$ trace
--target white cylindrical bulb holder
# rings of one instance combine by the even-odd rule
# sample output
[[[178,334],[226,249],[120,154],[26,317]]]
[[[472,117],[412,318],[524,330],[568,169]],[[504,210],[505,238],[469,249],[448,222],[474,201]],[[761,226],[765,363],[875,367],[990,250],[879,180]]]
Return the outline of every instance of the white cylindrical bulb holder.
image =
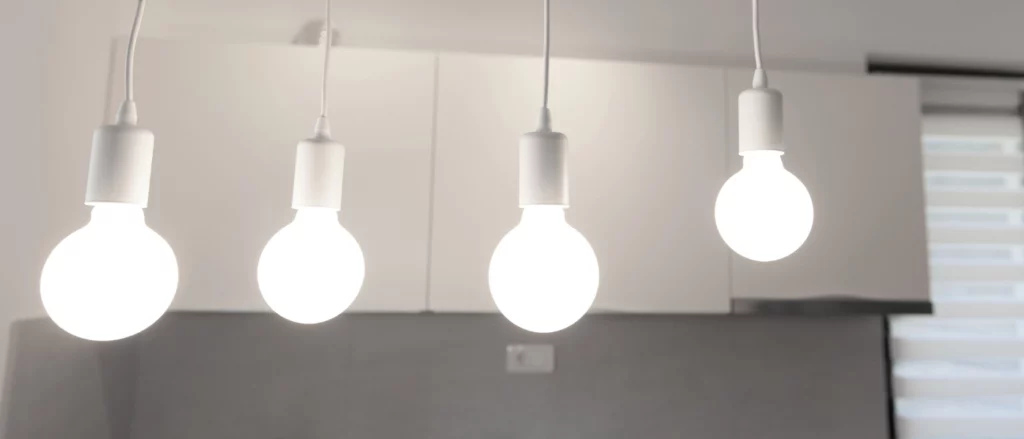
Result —
[[[738,109],[738,126],[739,154],[743,154],[751,151],[784,151],[783,134],[783,98],[780,91],[770,88],[754,88],[743,91],[739,96]]]
[[[121,123],[112,125],[104,125],[97,129],[94,134],[86,192],[85,203],[92,206],[101,203],[121,203],[144,207],[148,204],[149,190],[155,139],[154,134],[148,130],[129,123]]]
[[[567,139],[565,135],[555,132],[542,130],[525,134],[521,137],[519,149],[519,195],[521,207],[546,205],[567,207],[569,203],[569,195],[567,149]]]
[[[293,191],[293,208],[325,208],[340,210],[341,206],[345,156],[345,147],[324,134],[301,142],[297,146]]]

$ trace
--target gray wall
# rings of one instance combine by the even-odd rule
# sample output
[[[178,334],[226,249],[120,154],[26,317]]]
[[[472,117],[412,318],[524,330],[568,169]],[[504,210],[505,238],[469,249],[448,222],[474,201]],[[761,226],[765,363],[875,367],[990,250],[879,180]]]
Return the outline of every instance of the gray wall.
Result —
[[[195,439],[210,438],[361,438],[384,439],[515,438],[882,439],[888,436],[882,327],[880,317],[823,318],[595,316],[559,334],[539,336],[522,333],[498,316],[458,315],[348,315],[323,325],[302,328],[271,315],[178,313],[165,316],[154,328],[128,342],[97,344],[74,341],[44,320],[16,324],[8,380],[6,439],[83,438]],[[503,370],[507,343],[552,343],[556,346],[557,370],[551,375],[509,375]]]

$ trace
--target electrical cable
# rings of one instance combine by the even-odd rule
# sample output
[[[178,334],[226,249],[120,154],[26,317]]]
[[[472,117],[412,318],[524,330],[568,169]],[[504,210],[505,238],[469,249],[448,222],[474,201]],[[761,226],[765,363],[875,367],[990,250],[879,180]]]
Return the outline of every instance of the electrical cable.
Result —
[[[752,30],[754,46],[755,64],[755,72],[752,84],[754,88],[766,88],[768,85],[767,76],[763,69],[762,64],[760,33],[760,25],[759,0],[752,0]]]
[[[544,72],[543,95],[543,108],[547,109],[548,105],[549,73],[550,57],[550,0],[544,0],[544,46],[543,50],[544,56]]]
[[[755,61],[756,69],[761,70],[762,68],[762,61],[760,43],[759,2],[758,0],[752,0],[752,27],[754,42]]]
[[[333,42],[333,29],[331,4],[333,0],[326,0],[326,8],[324,28],[325,36],[324,40],[325,44],[324,60],[321,99],[321,117],[326,118],[328,110],[328,88],[329,76],[330,60]]]
[[[132,27],[127,51],[125,73],[126,84],[125,97],[127,101],[134,101],[134,65],[135,51],[144,13],[146,0],[139,0],[137,9]]]

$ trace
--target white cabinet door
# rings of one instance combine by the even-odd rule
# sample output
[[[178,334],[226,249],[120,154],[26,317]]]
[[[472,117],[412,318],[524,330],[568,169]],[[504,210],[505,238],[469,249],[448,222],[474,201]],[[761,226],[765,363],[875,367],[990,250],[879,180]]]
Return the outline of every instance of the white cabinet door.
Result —
[[[319,110],[322,51],[316,48],[231,45],[206,45],[145,40],[139,46],[136,84],[140,123],[157,134],[148,222],[170,242],[178,257],[182,279],[173,309],[223,311],[267,310],[256,283],[257,260],[268,239],[295,216],[290,204],[296,142],[311,135]],[[337,49],[332,61],[330,118],[335,138],[347,146],[347,153],[341,221],[360,243],[366,259],[366,280],[352,311],[423,311],[426,305],[429,193],[435,63],[434,54],[391,51]],[[109,114],[121,100],[121,87],[114,86]],[[122,76],[118,67],[112,76],[119,86]]]
[[[797,73],[768,71],[770,84],[784,94],[785,166],[806,184],[813,200],[815,215],[813,228],[804,246],[789,257],[772,263],[755,263],[734,254],[732,258],[733,294],[736,299],[800,299],[840,296],[868,299],[922,301],[929,300],[927,246],[920,138],[920,106],[918,82],[904,78]],[[730,146],[728,151],[733,173],[741,167],[741,160],[736,151],[736,97],[751,84],[752,71],[736,69],[729,72],[729,100]]]
[[[728,311],[728,252],[715,233],[713,205],[718,187],[725,181],[726,167],[725,70],[645,64],[555,59],[552,64],[551,108],[554,129],[567,134],[570,151],[570,204],[567,220],[587,237],[595,249],[602,273],[595,311],[651,313],[723,313]],[[488,288],[487,275],[491,254],[502,236],[518,223],[520,216],[517,194],[517,148],[519,136],[536,128],[541,98],[541,60],[537,58],[444,54],[440,57],[429,304],[434,311],[487,312],[495,310]]]

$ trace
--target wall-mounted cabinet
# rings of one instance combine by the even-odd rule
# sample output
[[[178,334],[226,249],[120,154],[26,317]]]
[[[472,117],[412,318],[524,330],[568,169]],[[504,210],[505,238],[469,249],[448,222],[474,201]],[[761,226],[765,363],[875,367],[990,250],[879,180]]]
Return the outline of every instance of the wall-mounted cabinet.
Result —
[[[723,147],[726,141],[724,72],[720,69],[560,59],[552,63],[551,106],[554,129],[568,135],[570,152],[570,204],[567,220],[589,239],[601,263],[601,284],[594,311],[654,313],[728,313],[728,254],[715,233],[712,205],[728,164]],[[518,141],[521,134],[536,129],[541,99],[541,60],[534,58],[469,55],[440,56],[431,262],[430,307],[433,311],[476,312],[496,310],[488,291],[487,274],[491,253],[504,234],[517,224],[520,214],[517,195]]]

